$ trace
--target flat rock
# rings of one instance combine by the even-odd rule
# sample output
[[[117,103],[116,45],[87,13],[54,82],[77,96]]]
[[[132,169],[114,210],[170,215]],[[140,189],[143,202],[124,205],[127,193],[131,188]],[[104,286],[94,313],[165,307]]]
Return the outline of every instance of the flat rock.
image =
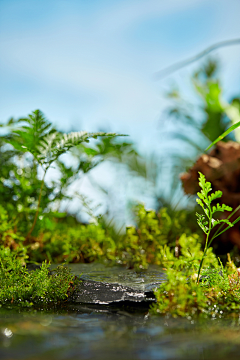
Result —
[[[74,294],[74,303],[101,304],[108,304],[127,301],[136,302],[151,302],[155,301],[155,297],[153,291],[156,288],[166,279],[164,272],[158,266],[150,266],[149,269],[138,273],[133,270],[128,270],[118,266],[112,267],[108,267],[102,264],[91,263],[93,264],[71,264],[67,265],[71,268],[72,273],[77,276],[82,280]]]

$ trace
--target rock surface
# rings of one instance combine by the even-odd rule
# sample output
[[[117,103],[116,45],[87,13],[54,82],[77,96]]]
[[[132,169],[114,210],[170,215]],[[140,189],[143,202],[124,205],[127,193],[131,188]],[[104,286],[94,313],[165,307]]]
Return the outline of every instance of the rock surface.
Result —
[[[118,266],[112,267],[108,267],[101,264],[91,263],[93,264],[69,264],[73,274],[80,277],[81,281],[74,295],[74,303],[101,304],[109,304],[117,302],[129,301],[134,302],[151,302],[155,300],[153,292],[154,288],[158,287],[165,279],[164,272],[160,270],[158,266],[150,266],[148,270],[137,273],[133,270],[128,270]]]

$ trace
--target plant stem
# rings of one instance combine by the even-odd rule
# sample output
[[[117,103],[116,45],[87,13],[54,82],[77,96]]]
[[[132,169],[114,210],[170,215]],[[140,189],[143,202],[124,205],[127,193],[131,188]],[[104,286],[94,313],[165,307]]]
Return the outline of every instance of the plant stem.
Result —
[[[197,280],[198,285],[199,283],[199,279],[202,266],[208,247],[207,246],[209,235],[210,231],[207,235],[206,243],[205,246],[202,259],[201,260],[198,271]]]
[[[38,217],[40,206],[42,194],[42,191],[43,189],[45,176],[48,168],[46,168],[46,169],[43,176],[41,183],[40,191],[38,201],[37,211],[36,211],[33,223],[31,228],[28,233],[26,237],[26,240],[28,240],[32,233],[35,227]]]
[[[200,274],[204,259],[209,246],[208,245],[209,236],[212,228],[212,213],[210,208],[210,204],[209,206],[209,213],[210,211],[209,220],[209,229],[207,235],[205,246],[202,259],[201,260],[198,271],[197,281],[198,285],[199,283]]]

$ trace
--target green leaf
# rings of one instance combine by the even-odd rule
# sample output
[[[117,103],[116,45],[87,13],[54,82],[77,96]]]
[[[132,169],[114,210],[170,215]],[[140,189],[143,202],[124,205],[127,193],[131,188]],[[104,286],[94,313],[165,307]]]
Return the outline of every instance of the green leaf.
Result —
[[[233,125],[226,131],[222,134],[214,141],[204,150],[207,151],[214,145],[223,139],[231,132],[240,126],[240,122],[237,122],[237,123]]]
[[[224,204],[220,205],[219,203],[215,206],[213,206],[212,211],[212,213],[219,212],[217,211],[221,212],[228,211],[232,211],[232,208]]]
[[[219,198],[223,197],[222,196],[222,191],[218,190],[216,192],[212,193],[209,197],[209,201],[211,202],[216,199]]]
[[[204,210],[204,205],[202,201],[201,200],[197,198],[196,201]],[[198,195],[200,198],[199,194],[198,192]]]
[[[205,216],[203,215],[199,215],[201,214],[196,213],[197,219],[198,217],[197,222],[198,224],[205,234],[207,234],[208,230],[208,227],[206,226],[208,222],[206,221],[205,220]]]
[[[199,173],[199,185],[202,189],[201,193],[206,196],[212,189],[211,188],[211,184],[210,182],[206,182],[205,176],[200,172]]]
[[[210,217],[209,209],[205,208],[204,207],[204,211],[208,218]]]
[[[198,197],[203,200],[205,200],[205,196],[204,193],[200,192],[197,192]]]
[[[44,138],[50,131],[51,125],[45,118],[43,114],[40,110],[36,110],[26,118],[21,119],[18,121],[28,124],[24,125],[17,129],[12,131],[13,138],[9,141],[16,149],[24,152],[28,152],[32,153],[35,158],[39,152],[38,148],[41,142]]]
[[[90,138],[96,138],[99,136],[111,136],[109,137],[122,136],[115,133],[105,133],[103,132],[89,133],[85,131],[67,133],[63,134],[55,131],[51,131],[50,133],[45,136],[42,140],[38,149],[39,152],[37,156],[37,160],[42,164],[44,164],[48,166],[60,156],[68,151],[72,148],[84,142],[88,142]]]
[[[234,224],[230,222],[230,221],[226,219],[216,220],[213,219],[212,225],[213,223],[213,228],[217,225],[221,223],[225,223],[226,224],[230,227],[233,227],[234,225]]]

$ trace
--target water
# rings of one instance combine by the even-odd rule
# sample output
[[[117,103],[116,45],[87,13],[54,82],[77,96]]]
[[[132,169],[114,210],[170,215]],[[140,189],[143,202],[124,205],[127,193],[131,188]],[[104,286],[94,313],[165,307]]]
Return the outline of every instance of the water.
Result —
[[[236,317],[231,319],[223,319],[217,318],[209,320],[177,319],[152,316],[148,312],[149,302],[118,302],[114,304],[101,305],[97,304],[64,303],[61,307],[53,309],[49,308],[41,309],[41,307],[22,310],[13,306],[3,306],[0,310],[0,359],[9,360],[17,359],[36,360],[69,360],[73,359],[120,360],[179,360],[212,360],[216,359],[231,360],[240,359],[240,319]],[[111,269],[96,265],[74,266],[74,272],[79,274],[80,269],[85,280],[116,282],[122,281],[123,285],[134,287],[138,291],[137,285],[147,288],[152,284],[163,280],[160,270],[155,267],[141,274],[134,273],[133,271],[116,268]]]
[[[14,313],[13,309],[0,309],[0,358],[8,360],[17,359],[30,359],[34,360],[59,359],[65,360],[78,359],[124,360],[131,359],[147,360],[172,359],[239,359],[240,349],[240,336],[239,319],[231,320],[209,320],[194,323],[185,319],[168,319],[161,317],[150,317],[145,310],[132,313],[126,309],[117,309],[102,306],[96,309],[86,306],[72,306],[67,310],[58,310],[57,313],[38,312],[22,313]]]

